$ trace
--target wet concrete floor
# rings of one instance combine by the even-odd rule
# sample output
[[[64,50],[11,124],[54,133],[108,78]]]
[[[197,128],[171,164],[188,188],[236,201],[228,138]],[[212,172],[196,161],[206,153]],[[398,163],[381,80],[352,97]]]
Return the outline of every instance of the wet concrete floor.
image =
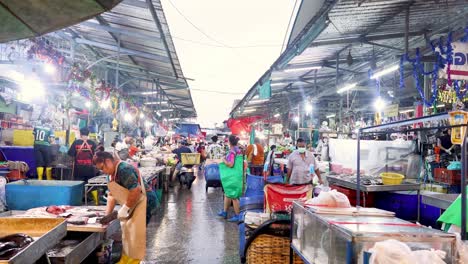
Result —
[[[215,264],[222,263],[229,264],[240,263],[238,252],[238,234],[237,223],[230,223],[216,216],[223,206],[223,194],[220,188],[209,188],[208,193],[205,192],[205,180],[199,176],[194,182],[191,190],[177,186],[171,189],[164,196],[161,208],[156,212],[147,228],[147,254],[145,263],[192,263]],[[230,215],[234,214],[231,209]]]

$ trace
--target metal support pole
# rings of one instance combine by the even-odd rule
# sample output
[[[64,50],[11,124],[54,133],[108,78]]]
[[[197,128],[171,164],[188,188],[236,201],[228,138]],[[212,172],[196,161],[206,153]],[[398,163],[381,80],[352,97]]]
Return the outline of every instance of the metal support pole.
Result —
[[[408,5],[408,7],[405,11],[405,46],[405,54],[407,54],[409,50],[409,37],[410,19],[410,8]]]
[[[116,71],[115,82],[115,86],[116,88],[119,87],[119,77],[120,59],[120,54],[121,42],[120,33],[117,37],[118,39],[117,46],[118,44],[117,51],[117,64]]]
[[[467,202],[466,197],[467,199],[466,186],[466,181],[467,167],[466,160],[467,156],[466,151],[466,140],[468,129],[466,129],[464,134],[463,137],[461,155],[462,162],[461,164],[462,168],[461,173],[462,171],[461,180],[461,238],[462,240],[466,240],[467,236],[466,231],[467,233],[466,219],[467,221]]]
[[[357,187],[356,194],[357,192],[356,203],[356,207],[359,207],[360,205],[360,143],[361,129],[359,129],[357,135],[357,173],[356,171],[357,177]]]

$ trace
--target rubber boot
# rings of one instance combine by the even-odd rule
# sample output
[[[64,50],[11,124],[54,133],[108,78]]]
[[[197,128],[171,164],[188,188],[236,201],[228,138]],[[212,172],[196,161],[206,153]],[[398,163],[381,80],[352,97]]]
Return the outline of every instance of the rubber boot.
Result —
[[[47,180],[52,180],[52,169],[51,167],[47,167],[46,170],[46,174]]]
[[[94,201],[96,206],[100,205],[99,204],[98,195],[98,190],[95,190],[91,191],[91,196],[93,200]]]
[[[127,262],[127,264],[139,264],[140,262],[140,260],[136,259],[129,258]]]
[[[116,263],[119,264],[127,264],[129,260],[129,257],[127,256],[128,255],[122,254],[121,259]]]
[[[38,180],[43,180],[44,168],[42,167],[37,167],[36,170],[37,170]]]

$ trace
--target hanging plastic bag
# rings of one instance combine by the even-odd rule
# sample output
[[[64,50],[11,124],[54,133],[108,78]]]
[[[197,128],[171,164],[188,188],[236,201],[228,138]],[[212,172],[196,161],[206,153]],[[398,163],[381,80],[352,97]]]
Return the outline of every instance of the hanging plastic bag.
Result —
[[[406,244],[396,240],[388,240],[384,241],[375,243],[373,247],[369,250],[372,254],[370,260],[370,264],[416,264],[412,261],[411,250]]]
[[[311,199],[309,203],[307,204],[318,206],[334,207],[341,208],[347,208],[351,207],[348,197],[344,194],[337,191],[336,190],[326,191],[325,187],[319,194],[317,197]]]

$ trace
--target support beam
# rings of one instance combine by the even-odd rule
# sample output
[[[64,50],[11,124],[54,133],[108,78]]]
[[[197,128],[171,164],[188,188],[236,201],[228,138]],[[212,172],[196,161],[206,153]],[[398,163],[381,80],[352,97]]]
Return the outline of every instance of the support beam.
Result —
[[[122,48],[119,50],[123,53],[140,57],[161,62],[168,63],[169,59],[166,57],[158,55],[140,51],[130,49]],[[76,38],[75,41],[79,44],[89,45],[91,46],[100,48],[113,51],[116,52],[118,51],[118,47],[114,45],[111,45],[94,41],[88,40],[81,38]]]
[[[403,49],[392,46],[387,45],[373,42],[369,41],[368,43],[367,41],[367,44],[375,46],[383,47],[383,48],[395,50],[400,52],[404,50]]]
[[[157,14],[154,6],[152,0],[146,0],[149,9],[155,23],[159,31],[165,48],[175,76],[178,78],[178,74],[176,68],[175,69],[175,64],[172,57],[165,35],[164,30],[162,27],[161,23]]]
[[[106,31],[110,33],[120,34],[144,40],[150,41],[157,42],[161,41],[161,38],[158,36],[149,35],[148,33],[145,33],[133,31],[128,29],[113,27],[108,24],[102,25],[104,24],[99,24],[88,21],[86,21],[76,25],[90,28],[102,31]],[[154,34],[159,34],[156,32],[154,32]],[[101,16],[97,16],[101,18],[103,17]]]
[[[328,39],[318,40],[311,43],[309,47],[315,47],[333,45],[338,45],[358,43],[363,43],[382,40],[393,39],[401,38],[405,36],[405,33],[392,33],[390,34],[376,34],[364,36],[348,37],[332,39]],[[408,36],[412,37],[421,36],[428,33],[428,31],[417,31],[415,32],[408,32]]]

